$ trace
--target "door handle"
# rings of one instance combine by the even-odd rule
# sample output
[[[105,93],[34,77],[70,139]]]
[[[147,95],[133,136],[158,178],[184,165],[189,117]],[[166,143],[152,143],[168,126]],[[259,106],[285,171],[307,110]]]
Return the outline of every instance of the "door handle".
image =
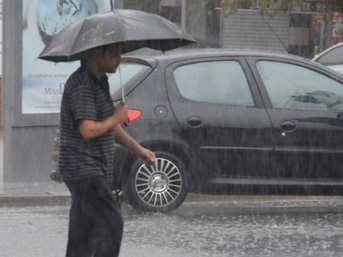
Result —
[[[191,127],[197,127],[201,126],[202,122],[203,121],[199,118],[201,117],[193,116],[191,118],[190,116],[187,120],[187,124]]]
[[[284,121],[283,123],[282,121],[281,127],[283,131],[287,132],[291,132],[295,130],[296,129],[296,125],[295,122],[291,121]]]

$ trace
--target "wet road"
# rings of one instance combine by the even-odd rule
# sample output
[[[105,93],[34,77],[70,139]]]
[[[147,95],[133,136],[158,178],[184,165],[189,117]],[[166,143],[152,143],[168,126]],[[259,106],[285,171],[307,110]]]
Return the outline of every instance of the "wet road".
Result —
[[[248,213],[215,214],[215,209],[210,213],[179,212],[172,214],[141,214],[133,212],[125,214],[125,226],[121,257],[153,257],[157,256],[172,257],[188,257],[271,256],[284,257],[301,256],[312,257],[343,256],[343,213],[298,213],[260,214]],[[67,232],[68,214],[68,207],[58,207],[0,208],[0,257],[56,257],[64,256]]]

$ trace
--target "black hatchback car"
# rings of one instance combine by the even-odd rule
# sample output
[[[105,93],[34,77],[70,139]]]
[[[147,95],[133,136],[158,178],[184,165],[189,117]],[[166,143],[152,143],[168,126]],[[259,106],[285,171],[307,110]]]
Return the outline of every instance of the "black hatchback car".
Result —
[[[343,79],[336,73],[312,61],[295,56],[253,51],[232,51],[216,49],[202,49],[174,52],[153,56],[133,56],[123,57],[119,72],[109,77],[114,102],[119,102],[122,97],[119,80],[122,77],[131,123],[125,128],[129,134],[144,146],[155,151],[157,157],[155,165],[147,166],[141,160],[121,146],[116,147],[115,159],[116,163],[115,174],[117,186],[122,188],[130,204],[142,210],[168,212],[177,208],[185,199],[187,192],[222,194],[280,194],[343,195]]]

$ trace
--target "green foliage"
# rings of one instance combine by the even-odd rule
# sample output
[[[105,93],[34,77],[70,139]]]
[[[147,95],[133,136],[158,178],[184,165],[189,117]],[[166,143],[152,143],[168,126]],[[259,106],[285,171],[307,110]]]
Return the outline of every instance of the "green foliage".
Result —
[[[222,16],[227,16],[235,12],[239,8],[243,8],[258,9],[262,15],[268,15],[273,16],[280,12],[288,12],[292,11],[296,12],[301,10],[302,5],[305,0],[203,0],[206,6],[211,7],[211,6],[220,5],[222,9],[221,12]],[[336,8],[343,10],[343,1],[339,0],[325,0],[325,3],[330,11]]]
[[[124,9],[133,9],[151,12],[157,12],[158,6],[160,4],[160,0],[123,0]]]
[[[239,0],[223,0],[221,1],[222,3],[223,8],[222,10],[222,14],[223,16],[227,16],[233,13],[237,10],[239,2]]]
[[[257,9],[264,15],[274,15],[279,12],[299,11],[302,4],[304,0],[253,0],[249,1],[239,0],[221,0],[222,7],[223,9],[222,14],[225,16],[231,14],[237,10],[237,6],[239,8],[244,3],[250,6],[250,8]],[[214,1],[212,0],[206,0],[209,1]]]
[[[266,15],[273,16],[280,12],[288,12],[292,11],[296,12],[301,10],[301,6],[305,0],[191,0],[187,0],[187,6],[188,10],[196,9],[201,3],[207,11],[207,15],[213,15],[213,11],[215,7],[221,7],[221,15],[224,17],[228,16],[235,12],[239,8],[245,8],[255,9],[259,10],[262,15]],[[152,12],[157,12],[161,0],[123,0],[125,10],[126,9],[135,9]],[[343,10],[343,0],[323,0],[328,7],[329,10],[338,9]]]
[[[268,15],[273,16],[279,12],[288,12],[292,11],[296,12],[301,10],[302,2],[303,4],[304,0],[260,0],[261,4],[259,9],[262,15]]]

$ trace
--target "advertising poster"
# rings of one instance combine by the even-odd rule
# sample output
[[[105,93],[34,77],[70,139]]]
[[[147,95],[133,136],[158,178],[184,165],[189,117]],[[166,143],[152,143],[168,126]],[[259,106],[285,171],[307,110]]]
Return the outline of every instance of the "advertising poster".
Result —
[[[23,0],[23,58],[22,109],[22,114],[58,113],[60,110],[61,99],[65,83],[70,74],[76,70],[80,65],[79,61],[67,63],[55,63],[41,60],[37,58],[40,53],[52,37],[60,31],[67,25],[77,20],[95,13],[105,12],[111,10],[111,4],[110,0]]]

